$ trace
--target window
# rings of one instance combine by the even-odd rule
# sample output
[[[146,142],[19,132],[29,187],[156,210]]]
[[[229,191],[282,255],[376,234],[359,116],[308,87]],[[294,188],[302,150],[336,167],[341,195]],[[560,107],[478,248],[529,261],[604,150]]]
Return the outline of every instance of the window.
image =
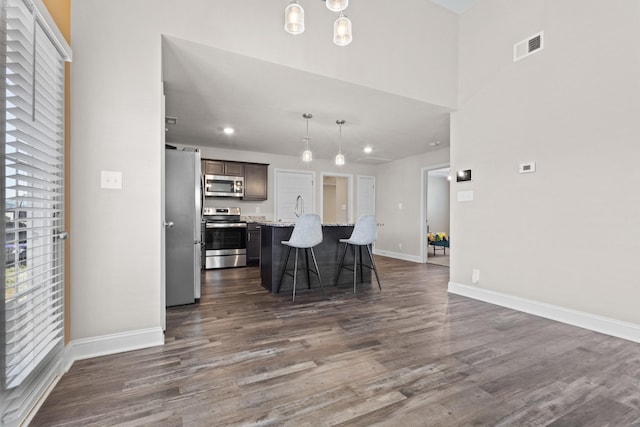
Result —
[[[4,292],[0,292],[0,378],[0,424],[19,421],[32,404],[30,400],[53,378],[61,361],[64,335],[64,252],[62,243],[64,220],[64,61],[68,58],[68,45],[60,45],[47,14],[43,15],[30,0],[2,0],[1,21],[2,26],[0,84],[4,95],[0,101],[2,120],[1,129],[4,139],[1,150],[5,168],[1,178],[4,220],[2,236],[4,240]]]

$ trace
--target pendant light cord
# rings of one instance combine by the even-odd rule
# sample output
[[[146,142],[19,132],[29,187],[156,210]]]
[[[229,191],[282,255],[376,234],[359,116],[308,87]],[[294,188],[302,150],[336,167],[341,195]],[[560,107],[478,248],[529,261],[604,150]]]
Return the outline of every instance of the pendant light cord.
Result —
[[[336,122],[339,126],[339,154],[341,154],[342,135],[342,126],[345,122],[345,120],[341,119],[337,120],[336,121]]]

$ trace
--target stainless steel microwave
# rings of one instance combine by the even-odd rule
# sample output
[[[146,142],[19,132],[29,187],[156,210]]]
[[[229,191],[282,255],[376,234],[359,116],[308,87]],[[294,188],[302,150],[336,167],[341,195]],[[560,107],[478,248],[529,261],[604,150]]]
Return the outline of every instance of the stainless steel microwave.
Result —
[[[244,177],[234,176],[208,175],[204,174],[204,197],[233,197],[240,198],[244,196]]]

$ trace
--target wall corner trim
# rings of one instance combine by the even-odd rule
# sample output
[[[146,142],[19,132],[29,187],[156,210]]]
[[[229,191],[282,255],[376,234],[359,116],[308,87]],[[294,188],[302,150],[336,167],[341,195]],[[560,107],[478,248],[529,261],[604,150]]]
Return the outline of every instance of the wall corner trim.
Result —
[[[67,346],[67,350],[65,360],[65,373],[70,368],[75,361],[101,356],[147,348],[156,346],[160,346],[164,344],[164,334],[161,327],[155,327],[153,328],[143,329],[87,338],[72,340]]]
[[[452,294],[463,296],[523,312],[605,334],[635,342],[640,344],[640,325],[563,307],[549,304],[476,287],[449,281],[448,292]]]

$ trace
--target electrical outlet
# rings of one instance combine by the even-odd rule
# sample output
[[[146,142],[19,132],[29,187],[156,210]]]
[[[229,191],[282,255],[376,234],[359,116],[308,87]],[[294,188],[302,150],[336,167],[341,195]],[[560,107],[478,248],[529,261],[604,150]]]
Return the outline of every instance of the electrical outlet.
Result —
[[[400,249],[402,249],[402,243],[398,243],[399,250]]]
[[[258,205],[256,208],[256,213],[259,214],[260,212],[260,208]]]
[[[472,283],[476,284],[478,283],[480,278],[480,274],[479,269],[473,269],[472,274]]]

